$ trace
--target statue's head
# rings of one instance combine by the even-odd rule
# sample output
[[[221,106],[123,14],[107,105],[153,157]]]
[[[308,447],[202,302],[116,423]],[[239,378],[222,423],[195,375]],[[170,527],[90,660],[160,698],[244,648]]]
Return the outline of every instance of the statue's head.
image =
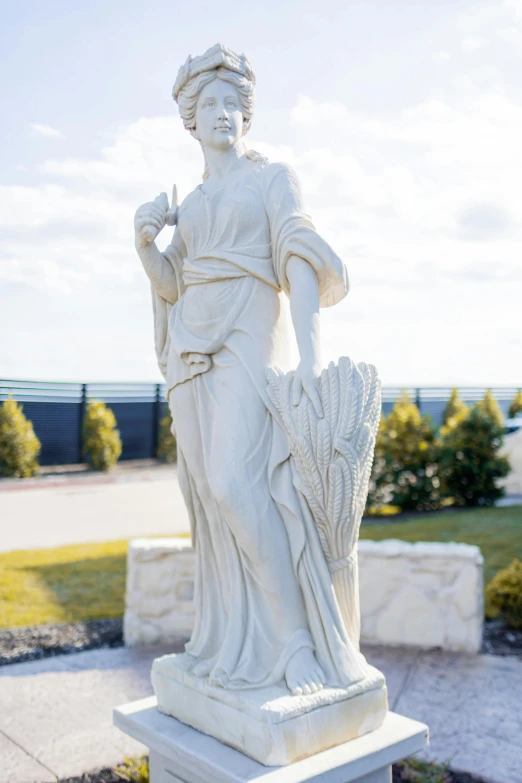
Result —
[[[250,64],[244,55],[239,55],[221,44],[217,44],[202,55],[194,58],[189,56],[186,62],[180,69],[173,90],[173,98],[177,101],[181,117],[187,130],[205,147],[223,149],[237,145],[250,128],[254,110],[254,93],[255,77]]]

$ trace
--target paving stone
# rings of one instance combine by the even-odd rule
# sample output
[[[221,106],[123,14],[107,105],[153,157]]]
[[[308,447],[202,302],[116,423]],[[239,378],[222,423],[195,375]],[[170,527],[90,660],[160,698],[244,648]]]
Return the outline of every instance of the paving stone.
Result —
[[[0,758],[1,762],[0,771],[0,783],[31,783],[34,781],[40,783],[56,783],[57,777],[39,763],[26,752],[0,732]]]
[[[0,714],[0,729],[38,761],[61,777],[77,775],[89,770],[116,764],[126,755],[138,755],[146,751],[143,746],[112,727],[112,708],[117,705],[152,694],[149,672],[153,657],[168,651],[164,649],[100,650],[4,667],[1,673],[0,685],[2,706]],[[19,762],[14,758],[8,774],[19,775]],[[45,778],[34,778],[42,783]]]
[[[4,732],[4,742],[0,746],[2,760],[0,783],[45,783],[54,779],[48,770],[63,778],[114,765],[127,754],[138,755],[145,749],[112,726],[112,707],[152,694],[149,673],[153,658],[175,650],[170,646],[163,647],[104,649],[1,667],[0,672],[0,732]],[[494,783],[522,783],[522,755],[522,661],[514,657],[472,656],[391,648],[365,647],[363,651],[371,662],[385,673],[390,691],[390,705],[395,711],[428,724],[432,741],[426,756],[440,762],[450,760],[454,768],[480,775]]]
[[[395,711],[395,705],[402,689],[413,666],[419,655],[419,651],[415,649],[381,647],[364,645],[360,648],[368,661],[385,675],[387,681],[389,704],[391,710]]]
[[[522,752],[520,739],[522,735],[522,661],[514,657],[452,655],[433,652],[420,653],[396,706],[396,712],[429,724],[431,740],[428,756],[438,762],[449,761],[453,768],[482,776],[497,783],[522,783]]]

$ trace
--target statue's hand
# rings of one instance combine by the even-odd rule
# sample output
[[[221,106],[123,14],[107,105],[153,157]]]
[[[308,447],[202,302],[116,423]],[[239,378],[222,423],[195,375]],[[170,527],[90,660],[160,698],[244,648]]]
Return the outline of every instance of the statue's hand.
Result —
[[[293,405],[297,406],[301,399],[303,391],[307,394],[312,404],[316,414],[319,418],[323,418],[323,411],[319,391],[319,385],[318,381],[320,374],[320,369],[314,365],[301,361],[296,369],[292,386],[292,399]]]
[[[167,218],[169,214],[169,207],[168,198],[166,193],[162,193],[152,202],[148,202],[139,207],[135,214],[134,224],[137,246],[143,248],[154,241],[167,222]]]

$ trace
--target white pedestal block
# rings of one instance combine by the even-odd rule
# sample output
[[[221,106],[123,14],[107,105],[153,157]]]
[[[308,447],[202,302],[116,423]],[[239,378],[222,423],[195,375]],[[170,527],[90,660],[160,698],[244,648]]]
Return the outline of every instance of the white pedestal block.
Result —
[[[393,713],[388,713],[382,725],[368,734],[283,767],[266,767],[219,741],[159,712],[155,696],[115,708],[113,721],[117,727],[150,748],[150,783],[304,783],[309,780],[318,783],[391,783],[391,764],[424,749],[428,741],[428,728],[423,724]]]
[[[209,685],[207,678],[195,677],[191,674],[190,656],[182,654],[164,656],[153,661],[151,676],[159,710],[204,733],[210,735],[266,766],[279,766],[289,764],[373,731],[382,724],[388,710],[387,690],[384,676],[376,668],[368,667],[368,677],[346,688],[325,688],[312,695],[292,696],[283,685],[247,690],[233,690]]]

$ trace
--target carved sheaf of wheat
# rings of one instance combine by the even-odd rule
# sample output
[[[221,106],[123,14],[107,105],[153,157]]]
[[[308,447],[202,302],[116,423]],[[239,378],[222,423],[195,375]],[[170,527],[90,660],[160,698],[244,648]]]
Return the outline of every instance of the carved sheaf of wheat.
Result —
[[[336,365],[333,361],[322,373],[318,385],[325,417],[319,420],[306,393],[297,407],[292,404],[291,389],[294,373],[281,373],[273,369],[267,372],[268,395],[278,413],[289,440],[289,446],[302,488],[316,524],[326,560],[329,564],[350,556],[356,546],[361,518],[365,505],[372,466],[376,435],[381,409],[381,384],[374,366],[363,362],[355,364],[349,357],[341,357]]]

